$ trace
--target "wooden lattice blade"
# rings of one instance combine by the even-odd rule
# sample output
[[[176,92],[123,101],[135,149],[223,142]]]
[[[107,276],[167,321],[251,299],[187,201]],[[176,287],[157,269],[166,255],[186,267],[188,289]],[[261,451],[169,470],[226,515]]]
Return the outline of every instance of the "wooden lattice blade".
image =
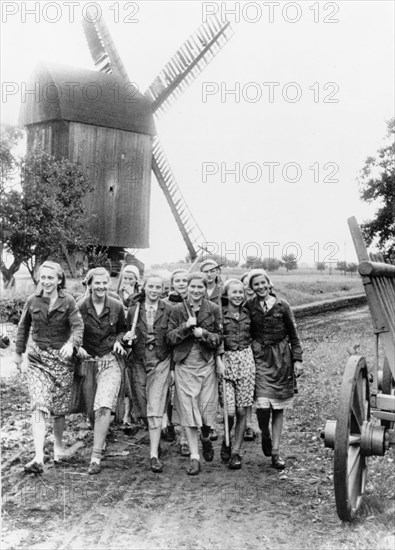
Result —
[[[88,8],[89,22],[84,18],[82,21],[83,28],[94,64],[99,71],[115,75],[126,81],[129,81],[128,75],[113,41],[108,28],[102,17],[94,23],[95,15],[94,11],[90,16]]]
[[[188,249],[191,259],[194,260],[197,255],[200,246],[207,241],[202,231],[191,213],[174,177],[161,144],[157,136],[155,136],[153,144],[152,168],[156,178],[165,196]]]
[[[158,116],[164,113],[173,103],[180,94],[184,92],[187,88],[198,76],[233,35],[229,22],[220,22],[215,16],[211,16],[208,20],[199,27],[178,50],[154,80],[145,93],[153,99],[153,111]]]

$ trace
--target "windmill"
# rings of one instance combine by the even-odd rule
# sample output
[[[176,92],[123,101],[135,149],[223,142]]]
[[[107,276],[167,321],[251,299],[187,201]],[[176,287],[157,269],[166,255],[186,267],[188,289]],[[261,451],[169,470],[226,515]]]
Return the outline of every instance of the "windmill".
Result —
[[[197,77],[222,48],[233,34],[229,22],[222,23],[213,15],[195,31],[178,50],[156,77],[148,88],[145,95],[152,100],[152,112],[156,118],[162,116]],[[191,212],[176,181],[158,136],[154,135],[152,147],[152,169],[156,179],[163,192],[180,231],[192,260],[196,258],[198,248],[206,239]],[[93,22],[95,18],[93,12],[90,21],[83,19],[83,27],[93,61],[97,70],[114,75],[128,83],[130,80],[103,18]]]
[[[154,119],[163,115],[175,101],[199,75],[226,43],[233,33],[228,22],[223,23],[213,16],[198,28],[177,51],[153,81],[144,95],[135,89],[134,102],[128,101],[130,80],[104,20],[95,21],[95,14],[88,12],[89,20],[83,20],[83,28],[96,70],[39,63],[28,84],[28,89],[35,88],[45,91],[38,102],[31,94],[22,106],[20,120],[27,128],[27,150],[39,147],[57,158],[65,157],[93,170],[94,190],[85,199],[89,229],[100,245],[107,248],[112,265],[117,265],[124,254],[124,249],[149,247],[150,186],[152,170],[163,192],[192,259],[196,258],[200,246],[206,239],[191,212],[176,181],[156,132]],[[95,88],[100,92],[97,97],[90,97],[87,91]],[[118,101],[114,101],[114,89],[120,90]]]

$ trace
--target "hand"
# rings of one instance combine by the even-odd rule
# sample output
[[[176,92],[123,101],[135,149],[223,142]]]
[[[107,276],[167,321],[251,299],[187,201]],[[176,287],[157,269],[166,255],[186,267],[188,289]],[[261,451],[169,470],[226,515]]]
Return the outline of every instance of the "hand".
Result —
[[[131,331],[131,330],[127,332],[126,333],[123,338],[123,341],[127,344],[129,344],[130,341],[136,339],[136,334]]]
[[[221,358],[221,357],[218,356],[216,359],[216,371],[217,375],[221,375],[224,376],[225,374],[225,366]]]
[[[299,361],[295,361],[294,366],[295,377],[298,378],[302,375],[303,375],[304,371],[303,364]]]
[[[187,328],[189,328],[196,327],[197,321],[196,317],[190,316],[187,321],[186,324]]]
[[[87,360],[87,359],[91,358],[91,357],[86,350],[82,347],[79,347],[77,353],[77,357],[83,360]]]
[[[129,284],[125,284],[122,286],[122,290],[128,294],[128,296],[129,296],[134,293],[134,287]]]
[[[72,357],[74,349],[73,344],[70,342],[65,343],[59,352],[61,359],[65,360],[71,357]]]
[[[197,338],[202,338],[203,334],[203,329],[199,327],[195,327],[192,329],[193,335]]]
[[[22,354],[15,352],[14,357],[14,362],[16,366],[19,373],[22,373],[22,369],[21,365],[23,360],[23,358]]]
[[[121,342],[116,341],[114,344],[113,348],[113,352],[122,356],[125,355],[126,355],[126,351],[122,346],[120,343]]]

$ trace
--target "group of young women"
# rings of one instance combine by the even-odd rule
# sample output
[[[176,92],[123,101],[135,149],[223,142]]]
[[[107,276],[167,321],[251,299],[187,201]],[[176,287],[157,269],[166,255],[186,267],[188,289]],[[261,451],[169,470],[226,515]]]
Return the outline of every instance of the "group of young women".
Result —
[[[253,270],[243,276],[243,280],[229,279],[222,285],[219,280],[220,267],[214,260],[205,260],[198,271],[176,270],[171,274],[171,293],[164,292],[164,279],[156,273],[147,274],[140,289],[138,268],[129,264],[122,270],[116,294],[110,290],[110,274],[103,268],[91,269],[85,280],[87,291],[77,302],[65,291],[65,276],[60,264],[48,261],[41,265],[36,293],[28,298],[18,328],[16,343],[16,362],[19,367],[27,347],[27,377],[32,409],[32,424],[35,455],[24,467],[26,472],[43,473],[46,417],[54,417],[54,460],[57,465],[64,457],[62,437],[66,415],[70,410],[76,361],[87,361],[88,366],[95,369],[94,422],[94,441],[88,474],[98,474],[101,470],[101,461],[112,413],[119,397],[122,377],[126,375],[130,389],[125,396],[125,422],[129,422],[130,414],[146,423],[150,438],[150,469],[157,474],[163,471],[160,443],[164,418],[167,418],[168,430],[176,423],[180,426],[180,449],[182,455],[191,457],[186,474],[197,475],[201,470],[199,438],[204,460],[210,462],[214,457],[213,444],[220,400],[227,414],[226,425],[230,433],[222,441],[220,457],[232,470],[242,467],[242,446],[246,433],[248,415],[255,400],[263,454],[270,457],[275,468],[283,469],[285,464],[279,453],[284,409],[291,405],[297,378],[302,372],[302,351],[293,314],[289,304],[275,295],[269,278],[263,270]],[[235,426],[233,441],[230,435]]]

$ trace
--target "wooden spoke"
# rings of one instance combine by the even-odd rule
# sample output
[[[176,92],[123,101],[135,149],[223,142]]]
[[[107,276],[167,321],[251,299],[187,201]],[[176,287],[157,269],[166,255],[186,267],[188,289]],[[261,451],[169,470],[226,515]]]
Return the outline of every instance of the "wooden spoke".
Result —
[[[370,415],[368,375],[365,360],[358,356],[352,356],[347,363],[342,382],[335,438],[334,473],[334,482],[337,511],[339,518],[343,521],[351,521],[357,512],[360,505],[365,488],[367,461],[361,452],[361,431],[363,422],[369,419]]]

